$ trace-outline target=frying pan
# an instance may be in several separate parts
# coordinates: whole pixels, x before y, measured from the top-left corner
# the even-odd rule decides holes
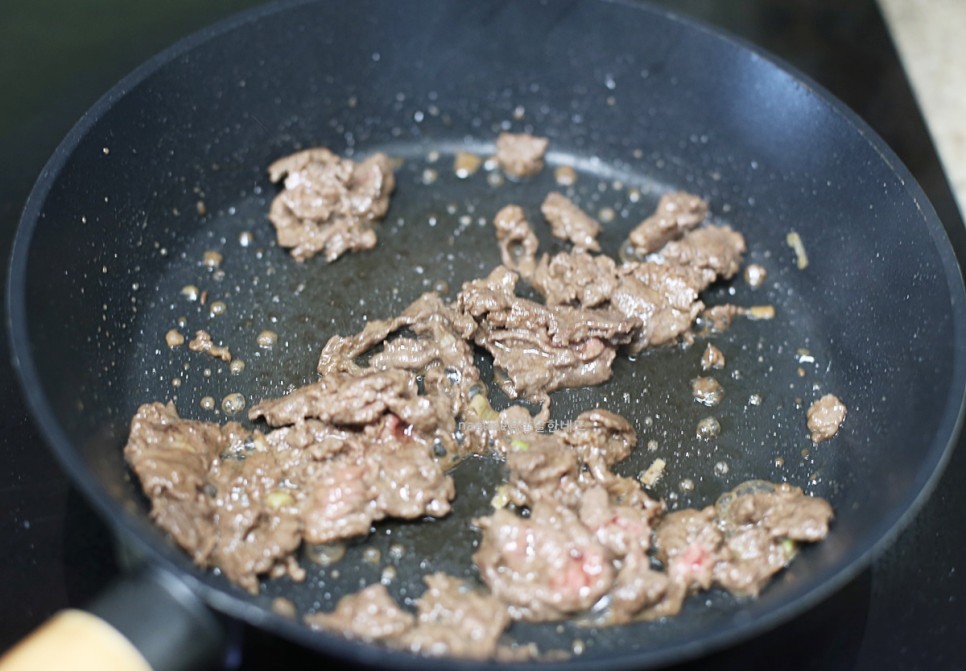
[[[254,598],[193,564],[148,520],[147,507],[120,454],[130,417],[141,402],[172,399],[185,417],[224,421],[199,402],[239,392],[251,403],[313,379],[317,351],[331,334],[357,332],[367,319],[392,316],[422,292],[483,275],[499,261],[488,220],[503,204],[518,202],[538,221],[537,205],[555,184],[554,167],[571,164],[580,174],[571,194],[588,211],[614,210],[601,240],[612,255],[631,226],[649,213],[661,192],[678,187],[707,196],[716,217],[746,234],[750,260],[769,269],[767,285],[755,292],[738,280],[708,292],[707,303],[774,304],[775,320],[739,323],[713,341],[726,353],[725,401],[712,412],[692,402],[687,381],[697,374],[703,339],[690,349],[664,348],[618,362],[609,384],[554,394],[553,416],[562,420],[600,404],[632,419],[643,444],[621,469],[633,475],[660,455],[669,465],[656,491],[673,507],[704,504],[748,477],[790,481],[832,501],[838,515],[829,539],[808,549],[753,602],[716,592],[691,600],[678,619],[613,628],[513,626],[512,637],[551,649],[583,644],[584,652],[559,668],[643,668],[686,659],[754,635],[810,607],[854,576],[916,510],[940,472],[959,427],[966,376],[964,290],[960,270],[938,219],[915,182],[888,148],[848,110],[762,53],[662,10],[619,2],[373,2],[287,3],[245,13],[178,44],[122,81],[79,122],[48,163],[27,203],[14,247],[8,306],[15,365],[36,421],[61,462],[130,549],[140,568],[92,607],[138,646],[153,668],[184,668],[212,653],[226,620],[238,619],[340,659],[394,668],[477,668],[476,663],[423,659],[314,632],[271,611],[272,599],[285,595],[303,612],[331,609],[339,597],[396,569],[389,591],[398,597],[419,595],[422,575],[439,569],[471,578],[472,516],[485,513],[501,469],[493,460],[469,460],[454,472],[459,494],[450,518],[426,524],[382,523],[368,543],[352,546],[336,570],[310,565],[306,584],[268,581]],[[376,249],[326,265],[319,258],[298,265],[274,245],[265,214],[274,191],[264,169],[271,160],[299,148],[320,145],[354,156],[380,150],[400,159],[397,190]],[[494,136],[504,128],[536,132],[552,140],[547,169],[530,181],[493,186],[486,170],[462,181],[451,170],[455,150],[491,153]],[[204,327],[248,364],[237,376],[219,362],[164,345],[164,333],[181,322],[187,334]],[[828,390],[848,404],[849,417],[835,440],[816,446],[809,443],[803,417],[806,405]],[[723,427],[715,441],[697,441],[693,427],[711,413]],[[794,229],[803,238],[810,263],[800,271],[785,236]],[[266,327],[280,334],[275,350],[259,350],[254,335]],[[200,263],[207,249],[223,253],[222,275]],[[186,284],[208,291],[204,306],[181,295]],[[215,299],[228,306],[223,316],[209,316]]]

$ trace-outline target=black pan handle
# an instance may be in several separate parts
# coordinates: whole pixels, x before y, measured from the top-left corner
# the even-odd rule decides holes
[[[59,613],[0,659],[0,671],[20,671],[68,668],[79,671],[89,669],[116,669],[120,671],[184,671],[205,667],[223,651],[226,634],[224,625],[185,584],[161,569],[146,566],[117,580],[83,610],[66,610]]]

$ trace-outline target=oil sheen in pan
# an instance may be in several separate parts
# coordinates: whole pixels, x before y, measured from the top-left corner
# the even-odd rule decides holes
[[[467,149],[485,157],[485,147],[410,145],[371,147],[399,159],[397,187],[375,251],[347,255],[331,265],[317,257],[299,265],[277,246],[266,213],[277,188],[265,179],[250,194],[229,203],[199,202],[197,234],[167,252],[171,261],[154,294],[139,293],[138,368],[127,375],[140,381],[138,402],[173,400],[181,416],[209,421],[246,420],[244,410],[228,417],[221,400],[239,393],[247,406],[314,380],[318,352],[331,335],[358,332],[368,320],[392,317],[423,292],[436,290],[452,300],[463,282],[487,274],[500,260],[490,220],[508,202],[523,205],[545,252],[562,249],[542,222],[538,206],[548,191],[560,190],[603,223],[603,252],[615,256],[629,229],[652,211],[660,194],[670,188],[646,178],[646,169],[617,171],[592,160],[552,151],[541,174],[521,184],[497,178],[489,163],[470,176],[458,176],[453,169],[455,152]],[[667,347],[616,360],[613,379],[600,387],[564,390],[553,395],[553,420],[564,421],[591,407],[606,407],[631,419],[639,434],[638,450],[616,469],[624,475],[637,475],[659,457],[666,462],[665,474],[650,492],[675,508],[710,504],[720,494],[748,478],[788,481],[819,495],[834,497],[841,451],[812,447],[805,425],[805,409],[812,398],[836,388],[836,370],[826,358],[822,335],[796,305],[794,256],[786,249],[763,248],[738,219],[729,219],[727,198],[711,196],[712,216],[746,234],[749,250],[745,263],[761,263],[770,273],[763,287],[753,290],[739,276],[706,292],[705,303],[774,304],[777,317],[770,321],[737,320],[727,332],[710,338],[728,358],[725,369],[702,373],[699,360],[709,338],[698,337],[691,348]],[[493,459],[473,458],[456,468],[457,496],[451,516],[441,520],[379,523],[370,538],[349,544],[344,560],[326,567],[302,560],[309,576],[296,589],[285,580],[268,580],[259,599],[268,604],[282,594],[294,602],[299,613],[332,609],[341,597],[381,579],[398,600],[407,603],[423,592],[422,575],[438,570],[473,579],[472,555],[477,537],[468,520],[487,513],[502,469]],[[538,642],[542,649],[583,647],[592,655],[597,632],[580,625],[517,625],[510,631],[515,639]],[[188,340],[200,329],[231,350],[232,363],[165,343],[165,334],[174,328]],[[735,597],[717,590],[691,599],[681,616],[698,622],[719,611],[737,608]],[[712,409],[693,401],[689,381],[702,374],[714,376],[726,390],[723,401]],[[720,424],[720,434],[708,441],[695,435],[698,423],[709,416]],[[509,402],[493,389],[494,405],[499,409]],[[484,376],[493,374],[487,360],[480,356]],[[661,623],[640,624],[658,631]],[[636,646],[632,636],[621,645]]]

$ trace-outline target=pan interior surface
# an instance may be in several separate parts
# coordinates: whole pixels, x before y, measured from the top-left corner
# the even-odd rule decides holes
[[[510,637],[548,649],[584,649],[572,664],[647,665],[682,659],[749,634],[804,608],[852,575],[897,527],[940,469],[956,429],[964,389],[964,295],[959,271],[935,214],[894,156],[848,113],[768,60],[702,28],[641,7],[612,3],[372,3],[302,3],[251,13],[177,47],[122,82],[67,138],[28,203],[12,275],[13,342],[32,405],[54,447],[90,496],[156,560],[187,575],[214,606],[323,651],[371,660],[372,650],[307,630],[270,612],[271,599],[284,595],[303,612],[331,609],[341,596],[383,579],[401,602],[419,596],[422,575],[439,570],[472,578],[473,517],[486,513],[502,468],[494,460],[472,459],[456,468],[457,497],[451,517],[427,523],[380,523],[369,541],[350,546],[346,559],[329,569],[309,564],[306,584],[269,580],[256,598],[191,565],[148,520],[146,503],[122,462],[128,422],[140,403],[173,400],[183,417],[224,422],[221,399],[239,392],[249,405],[315,379],[317,354],[330,335],[357,333],[367,320],[391,317],[426,290],[454,297],[462,282],[485,275],[500,261],[490,221],[509,202],[524,206],[546,252],[560,248],[541,223],[539,204],[550,190],[560,190],[605,222],[601,245],[610,255],[667,190],[685,189],[708,198],[714,218],[745,234],[751,261],[768,269],[766,285],[754,290],[739,278],[708,291],[705,302],[775,306],[773,321],[739,321],[724,334],[617,360],[612,380],[600,387],[562,391],[553,396],[553,419],[566,420],[591,407],[606,407],[631,419],[640,435],[638,450],[618,470],[634,476],[660,456],[668,467],[654,491],[671,507],[702,506],[747,478],[787,481],[830,500],[838,514],[828,540],[807,550],[753,602],[714,591],[691,599],[678,619],[610,628],[514,624]],[[277,245],[265,212],[276,191],[265,169],[273,159],[311,145],[358,157],[380,150],[399,160],[396,191],[375,249],[327,264],[319,257],[298,265]],[[457,150],[488,157],[500,130],[547,135],[552,147],[543,173],[522,183],[504,180],[487,167],[462,180],[452,170]],[[838,395],[850,409],[846,423],[833,441],[813,446],[805,427],[805,408],[826,392]],[[709,339],[726,354],[728,366],[716,375],[727,393],[721,405],[710,409],[693,402],[688,381],[700,374],[699,358]],[[247,365],[235,375],[224,362],[165,344],[165,332],[175,327],[187,336],[205,328]],[[696,424],[709,415],[720,421],[721,435],[710,442],[695,437]],[[810,263],[800,270],[785,237],[794,230],[803,239]],[[437,663],[392,653],[379,664],[411,667]],[[554,178],[558,166],[573,166],[578,179],[567,187]],[[273,349],[260,348],[255,337],[265,329],[279,334]],[[212,250],[223,257],[217,269],[203,261]]]

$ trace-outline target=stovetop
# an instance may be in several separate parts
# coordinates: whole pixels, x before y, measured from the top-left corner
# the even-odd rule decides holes
[[[679,668],[690,669],[778,667],[788,669],[966,668],[966,526],[959,517],[966,508],[966,441],[962,439],[931,499],[885,553],[851,583],[814,609],[761,637]],[[0,79],[0,258],[7,259],[20,210],[44,162],[73,123],[104,91],[141,61],[186,34],[253,2],[170,0],[165,3],[133,3],[111,0],[92,3],[53,1],[6,7],[0,25]],[[661,4],[720,26],[780,56],[839,96],[880,134],[914,173],[950,231],[961,259],[966,259],[966,233],[878,8],[872,0],[757,0],[735,4],[711,0],[665,1]],[[0,456],[0,545],[0,652],[60,608],[83,604],[119,574],[110,533],[69,482],[31,424],[10,368],[6,330],[0,333]],[[319,657],[257,631],[243,630],[239,652],[217,668],[306,668],[319,666]]]

